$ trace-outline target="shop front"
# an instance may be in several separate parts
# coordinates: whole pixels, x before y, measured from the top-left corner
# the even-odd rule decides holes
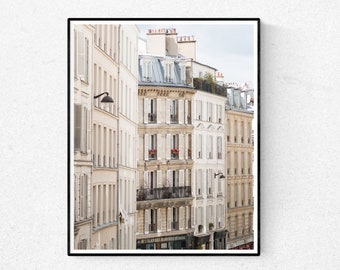
[[[186,234],[173,236],[169,236],[150,238],[137,240],[137,249],[158,250],[164,249],[165,250],[186,249],[192,249],[193,243],[193,233],[189,234]]]

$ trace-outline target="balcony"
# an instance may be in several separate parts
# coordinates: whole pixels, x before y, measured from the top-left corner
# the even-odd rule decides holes
[[[171,222],[171,226],[172,230],[179,230],[179,222]]]
[[[178,115],[176,114],[171,114],[170,117],[170,123],[173,124],[177,124],[178,122]]]
[[[178,148],[172,148],[171,151],[171,159],[178,159],[179,157],[179,152]]]
[[[148,113],[148,123],[156,123],[157,121],[157,114],[155,113]]]
[[[154,200],[169,199],[180,198],[191,197],[191,186],[184,186],[180,187],[169,187],[161,188],[147,189],[143,189],[137,190],[137,201]]]
[[[157,150],[155,149],[149,149],[148,153],[149,155],[148,154],[149,160],[153,160],[157,158]]]
[[[156,232],[157,227],[156,224],[149,224],[149,232]]]

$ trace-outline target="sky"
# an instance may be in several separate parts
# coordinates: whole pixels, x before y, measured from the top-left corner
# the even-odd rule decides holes
[[[223,74],[225,82],[231,82],[240,84],[246,82],[253,88],[256,75],[254,69],[254,64],[258,65],[254,61],[254,54],[256,55],[257,51],[254,47],[254,37],[257,37],[253,24],[242,24],[242,22],[233,22],[231,25],[228,21],[216,22],[186,22],[166,21],[155,24],[137,24],[142,38],[146,38],[146,33],[148,29],[167,28],[175,28],[179,36],[189,36],[194,35],[196,39],[196,60],[201,63],[214,67]]]

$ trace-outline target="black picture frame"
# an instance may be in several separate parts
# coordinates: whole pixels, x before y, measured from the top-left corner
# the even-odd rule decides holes
[[[260,256],[260,19],[258,18],[161,18],[69,18],[67,21],[67,81],[68,85],[67,108],[67,132],[67,165],[68,173],[67,190],[68,194],[67,209],[68,217],[67,232],[67,254],[70,256],[165,256]],[[164,252],[150,251],[120,250],[97,250],[89,249],[84,251],[72,247],[74,235],[73,210],[74,192],[72,182],[74,180],[72,175],[74,163],[73,157],[74,145],[74,139],[72,129],[74,129],[74,110],[73,89],[72,62],[73,54],[72,47],[73,43],[72,34],[74,24],[92,24],[96,22],[125,23],[133,23],[138,22],[141,24],[163,22],[173,23],[177,24],[181,22],[194,24],[200,22],[212,24],[216,23],[221,24],[236,23],[251,23],[254,27],[254,60],[255,64],[254,75],[254,96],[255,102],[254,109],[256,116],[253,127],[256,130],[254,139],[255,143],[254,158],[254,163],[256,163],[256,174],[254,178],[256,182],[256,190],[254,187],[254,222],[255,226],[253,250],[225,250],[221,252],[214,250],[209,250],[199,251],[194,249],[187,252],[180,250],[168,250]]]

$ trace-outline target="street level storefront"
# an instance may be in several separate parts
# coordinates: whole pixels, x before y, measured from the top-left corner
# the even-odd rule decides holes
[[[143,239],[137,240],[137,249],[188,249],[192,249],[193,247],[193,233],[189,234],[187,234],[172,236],[162,237],[158,237],[146,239]]]
[[[210,249],[209,243],[210,241],[210,234],[203,234],[201,235],[196,235],[194,238],[194,243],[195,249]]]
[[[218,231],[214,232],[214,249],[223,249],[223,251],[226,247],[226,237],[227,231],[225,230],[221,230],[223,231]]]
[[[254,242],[250,242],[252,243],[248,243],[232,248],[230,249],[232,250],[250,250],[254,249]]]

